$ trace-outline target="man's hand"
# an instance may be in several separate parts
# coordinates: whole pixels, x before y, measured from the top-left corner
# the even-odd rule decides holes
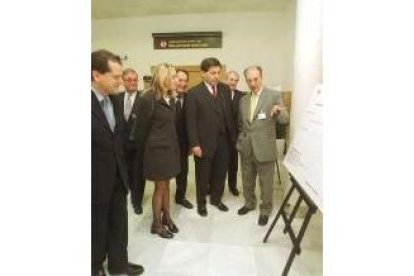
[[[192,147],[192,150],[191,148],[193,154],[198,157],[201,158],[202,156],[202,151],[200,146],[194,146],[196,147]]]
[[[284,110],[285,108],[285,107],[277,105],[274,105],[271,110],[270,116],[272,117],[280,113],[280,111]]]

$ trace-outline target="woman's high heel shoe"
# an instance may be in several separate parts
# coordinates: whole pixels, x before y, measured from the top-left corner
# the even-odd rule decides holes
[[[160,227],[151,227],[151,233],[153,234],[157,234],[161,237],[164,238],[169,239],[173,238],[173,234],[166,229],[162,226]]]
[[[174,233],[178,233],[179,231],[178,227],[172,222],[172,220],[168,223],[166,218],[165,215],[162,219],[162,224],[166,226],[169,232]]]

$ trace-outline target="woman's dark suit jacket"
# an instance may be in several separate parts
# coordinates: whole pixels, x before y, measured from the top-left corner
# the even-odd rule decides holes
[[[154,91],[148,90],[143,96],[139,98],[139,105],[140,111],[136,120],[136,141],[139,155],[143,160],[143,165],[144,177],[149,180],[155,181],[164,180],[168,180],[174,177],[179,173],[180,169],[179,145],[176,130],[175,120],[176,112],[174,103],[174,99],[171,99],[171,107],[163,98],[156,100]]]

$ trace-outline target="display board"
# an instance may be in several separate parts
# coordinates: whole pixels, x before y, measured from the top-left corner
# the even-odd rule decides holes
[[[288,170],[311,199],[322,212],[323,209],[322,167],[323,163],[322,157],[323,155],[322,149],[323,135],[323,108],[322,85],[317,85],[311,98],[308,106],[304,114],[299,123],[299,127],[296,131],[288,151],[284,160],[284,164]]]

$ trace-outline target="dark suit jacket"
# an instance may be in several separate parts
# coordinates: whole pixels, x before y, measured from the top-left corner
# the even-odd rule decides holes
[[[245,93],[239,90],[235,90],[234,93],[234,95],[232,101],[232,109],[233,121],[235,128],[236,137],[238,137],[239,131],[237,125],[238,127],[238,120],[239,108],[240,100],[245,94]]]
[[[116,122],[114,132],[112,132],[107,121],[103,110],[95,94],[92,91],[91,110],[92,108],[91,135],[91,148],[92,152],[91,157],[92,168],[91,172],[92,182],[92,203],[109,203],[116,185],[123,185],[126,195],[128,191],[128,175],[124,152],[124,140],[126,128],[118,101],[114,100],[114,96],[110,96],[113,105]]]
[[[148,91],[144,91],[142,95],[138,98],[137,107],[139,111],[136,118],[134,122],[133,130],[134,134],[133,134],[135,145],[137,152],[137,159],[142,160],[144,151],[144,147],[151,123],[150,122],[154,112],[155,106],[155,98],[152,92]]]
[[[179,103],[177,98],[175,105],[176,109],[176,128],[178,139],[179,142],[181,155],[188,155],[189,147],[187,133],[186,120],[185,116],[186,100],[186,94],[184,94],[183,99],[183,104],[181,109],[180,110],[177,106]]]
[[[174,98],[169,106],[164,99],[156,100],[153,90],[148,90],[139,100],[140,111],[137,117],[136,137],[140,154],[143,154],[144,168],[144,175],[151,180],[165,180],[174,177],[178,174],[180,169],[179,148],[176,130],[176,111]]]
[[[203,81],[200,84],[194,87],[188,92],[185,110],[189,144],[189,147],[200,146],[202,151],[203,157],[210,157],[215,153],[221,118],[213,97]],[[219,107],[223,113],[226,134],[230,143],[234,144],[236,139],[234,122],[232,118],[231,95],[228,86],[220,82],[217,86],[217,90],[219,103]]]
[[[131,151],[135,150],[135,145],[134,141],[129,139],[129,137],[134,126],[134,122],[137,116],[138,112],[138,99],[143,91],[137,91],[137,93],[134,100],[132,109],[130,114],[127,121],[126,119],[125,121],[124,112],[124,101],[125,93],[127,92],[123,92],[115,96],[116,100],[117,100],[120,107],[120,111],[127,128],[125,140],[126,140],[125,146],[127,151]]]

